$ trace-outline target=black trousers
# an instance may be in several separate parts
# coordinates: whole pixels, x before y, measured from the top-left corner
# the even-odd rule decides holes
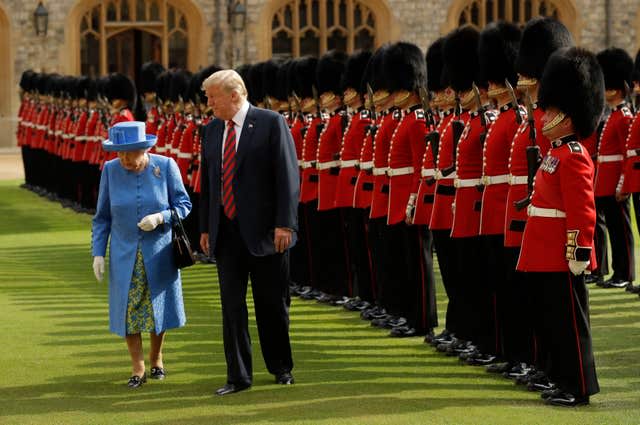
[[[342,218],[339,210],[334,209],[323,211],[316,211],[309,215],[310,238],[314,265],[313,270],[313,277],[314,287],[327,294],[338,296],[347,296],[351,285],[348,267],[349,263]],[[307,204],[307,208],[317,208],[317,201]]]
[[[584,281],[584,274],[576,276],[569,272],[528,272],[526,278],[531,282],[533,305],[537,313],[535,317],[535,331],[541,349],[540,354],[546,357],[545,364],[545,371],[551,381],[556,383],[562,390],[579,395],[590,395],[600,392],[596,372],[589,321],[588,293]]]
[[[596,222],[594,230],[594,246],[597,265],[592,271],[593,276],[594,275],[603,277],[609,274],[608,242],[607,237],[607,227],[603,210],[596,208]]]
[[[445,230],[432,230],[433,240],[435,250],[445,291],[449,300],[447,308],[445,324],[446,329],[454,333],[458,331],[460,322],[459,318],[460,308],[456,304],[458,300],[457,297],[459,290],[459,281],[458,252],[460,243],[459,239],[454,239],[450,237],[450,229]]]
[[[290,249],[290,259],[291,281],[295,284],[302,286],[310,285],[313,286],[311,278],[312,265],[311,246],[309,238],[310,234],[307,204],[298,203],[298,225],[297,242],[295,246]]]
[[[532,307],[531,293],[527,284],[524,273],[516,270],[517,263],[521,248],[505,247],[506,283],[502,306],[504,314],[502,330],[503,352],[504,359],[511,362],[521,362],[531,365],[535,363],[535,341],[533,325],[533,319],[535,311]]]
[[[264,361],[268,370],[272,375],[290,371],[293,365],[289,335],[289,273],[288,252],[261,257],[251,255],[241,238],[236,220],[229,221],[221,210],[221,217],[215,252],[221,295],[224,349],[227,366],[227,383],[239,385],[250,385],[252,381],[252,367],[251,344],[248,326],[248,313],[246,301],[247,284],[250,276],[252,288],[257,327]]]
[[[410,255],[415,255],[417,258],[414,263],[418,267],[416,271],[411,274],[419,279],[414,279],[416,283],[414,290],[415,294],[414,309],[413,315],[416,329],[424,330],[425,332],[429,331],[438,326],[435,279],[433,256],[433,236],[431,231],[424,225],[415,225],[409,227]]]
[[[455,253],[456,257],[455,286],[453,301],[449,299],[449,308],[453,309],[455,316],[456,329],[455,333],[458,338],[474,342],[483,353],[492,353],[491,344],[486,341],[492,336],[494,320],[492,315],[493,309],[492,289],[488,287],[486,276],[488,269],[486,251],[483,237],[477,236],[451,239],[456,245]]]
[[[351,276],[352,288],[350,295],[359,297],[360,299],[372,302],[374,298],[374,287],[372,279],[373,271],[373,265],[367,239],[368,215],[365,215],[368,211],[358,208],[340,208],[343,219],[345,236],[347,246],[346,250],[349,260],[349,275]]]
[[[391,267],[389,237],[388,227],[386,224],[386,217],[369,219],[368,237],[374,270],[374,280],[376,288],[375,301],[379,307],[389,308],[389,298],[393,301],[393,287],[392,283],[393,275],[393,271]]]
[[[633,282],[635,275],[634,246],[633,235],[631,228],[630,211],[630,203],[628,199],[621,202],[616,201],[615,197],[611,196],[595,198],[596,202],[596,210],[604,215],[607,229],[611,243],[612,251],[611,260],[612,258],[613,279],[618,279]],[[600,264],[601,259],[607,259],[607,245],[606,242],[597,248],[597,260]]]

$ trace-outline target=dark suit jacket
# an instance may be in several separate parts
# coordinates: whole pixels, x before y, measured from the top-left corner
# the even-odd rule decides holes
[[[275,254],[275,247],[273,241],[275,227],[285,227],[293,230],[292,247],[296,240],[297,222],[297,208],[299,197],[299,175],[294,143],[289,129],[283,117],[275,112],[250,106],[241,132],[236,159],[236,170],[233,181],[234,196],[236,205],[238,226],[245,244],[252,255],[261,256]],[[215,118],[204,129],[202,137],[201,163],[201,182],[200,227],[202,233],[209,233],[210,251],[215,252],[221,208],[221,166],[223,137],[225,122]]]

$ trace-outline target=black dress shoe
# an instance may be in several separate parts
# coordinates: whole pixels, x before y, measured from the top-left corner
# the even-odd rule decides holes
[[[215,392],[216,395],[221,396],[238,392],[242,391],[250,387],[250,385],[238,385],[227,383],[222,387],[217,389]]]
[[[554,397],[561,394],[562,390],[561,389],[557,387],[549,390],[542,391],[540,395],[543,400],[545,400],[551,397]]]
[[[129,379],[128,384],[127,384],[129,388],[137,388],[141,387],[145,382],[146,384],[147,376],[145,372],[142,377],[135,375],[134,375]]]
[[[630,282],[622,279],[617,279],[611,278],[604,282],[605,283],[601,286],[604,288],[625,288],[629,283]]]
[[[165,370],[163,368],[159,367],[153,367],[151,368],[150,377],[151,379],[162,380],[164,380],[166,376]]]
[[[565,392],[560,392],[546,399],[546,403],[557,406],[568,407],[572,407],[589,404],[589,396],[580,396]]]
[[[604,279],[602,275],[592,273],[585,276],[585,283],[588,284],[598,284],[598,286],[602,286],[601,285],[604,281]]]
[[[275,376],[275,381],[277,384],[286,385],[291,385],[295,382],[293,377],[291,373],[289,372],[284,372],[279,374]]]
[[[514,367],[514,364],[510,362],[495,362],[497,363],[493,363],[486,366],[486,372],[491,373],[498,373],[500,374],[505,373],[510,370]]]
[[[494,363],[498,360],[497,356],[490,354],[482,354],[479,356],[475,356],[467,358],[466,363],[473,366],[486,366],[490,364]]]
[[[639,294],[640,292],[640,285],[633,285],[633,283],[629,283],[625,289],[627,292]]]
[[[431,344],[435,337],[435,335],[433,331],[433,329],[429,329],[426,334],[424,338],[424,343],[427,344]]]
[[[408,325],[400,325],[402,326],[397,326],[392,328],[389,334],[389,336],[393,337],[397,337],[401,338],[406,337],[412,337],[418,335],[416,329]]]

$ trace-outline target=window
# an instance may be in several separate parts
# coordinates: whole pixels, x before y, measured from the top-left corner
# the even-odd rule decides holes
[[[465,2],[458,14],[457,24],[461,26],[466,24],[470,24],[480,29],[492,22],[500,20],[523,24],[533,17],[538,16],[547,16],[562,20],[567,17],[563,15],[558,1],[548,0],[474,0]]]
[[[369,5],[373,2],[362,0],[293,0],[288,2],[275,11],[271,20],[271,56],[278,58],[285,58],[309,55],[320,56],[328,50],[335,49],[349,53],[361,49],[374,49],[377,41],[376,15]]]

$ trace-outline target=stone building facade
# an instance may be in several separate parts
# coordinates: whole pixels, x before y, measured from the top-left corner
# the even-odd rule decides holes
[[[229,12],[238,0],[42,0],[49,14],[46,36],[36,35],[33,16],[39,0],[0,0],[0,147],[12,146],[18,103],[18,84],[21,73],[27,69],[78,75],[89,70],[96,75],[152,58],[170,65],[184,66],[193,70],[211,63],[230,65],[266,59],[276,54],[282,56],[322,52],[336,45],[351,51],[360,47],[375,47],[387,41],[405,39],[425,48],[437,38],[465,21],[480,26],[491,20],[505,18],[522,22],[526,17],[541,13],[552,14],[562,20],[572,32],[578,44],[596,51],[608,46],[623,47],[634,56],[640,44],[640,0],[448,0],[241,0],[247,15],[241,28],[233,28]],[[145,57],[130,50],[140,42],[147,43]]]

